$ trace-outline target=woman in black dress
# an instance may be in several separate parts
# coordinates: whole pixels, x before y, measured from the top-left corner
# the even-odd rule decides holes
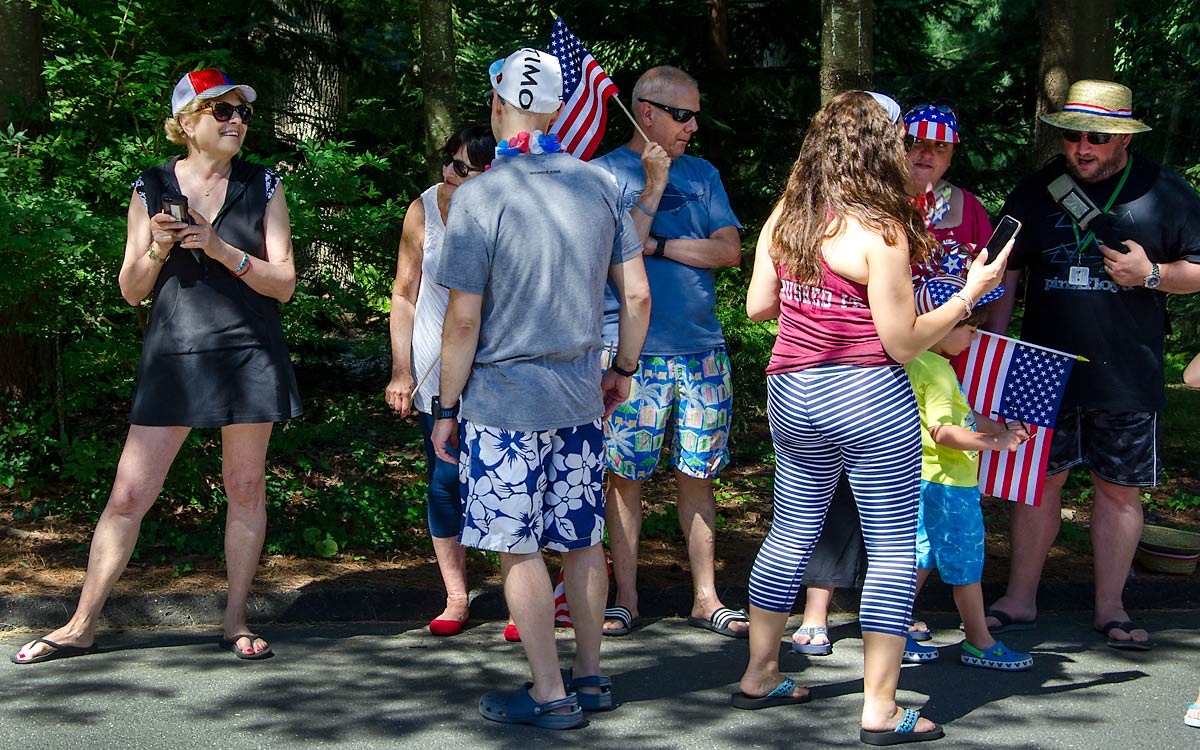
[[[228,500],[225,543],[229,590],[221,645],[242,659],[260,659],[272,655],[267,641],[249,631],[245,606],[265,536],[265,457],[273,423],[301,414],[297,389],[280,325],[277,302],[287,302],[296,287],[288,211],[280,179],[268,169],[237,159],[252,117],[253,88],[232,83],[220,70],[208,69],[186,74],[175,88],[165,128],[168,140],[187,147],[187,155],[145,171],[135,182],[129,206],[127,242],[119,279],[123,299],[135,306],[153,292],[153,304],[134,391],[129,430],[110,496],[93,535],[86,576],[77,609],[67,625],[23,646],[11,661],[28,664],[92,652],[99,612],[133,552],[141,520],[159,494],[167,472],[191,427],[220,427],[224,483]],[[184,200],[190,209],[181,221],[167,212]]]

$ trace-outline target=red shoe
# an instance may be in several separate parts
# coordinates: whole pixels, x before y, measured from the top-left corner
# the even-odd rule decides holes
[[[520,642],[521,638],[515,623],[508,623],[503,632],[504,639],[509,642]]]
[[[469,621],[469,617],[461,621],[446,619],[435,619],[430,622],[428,627],[431,633],[436,636],[453,636],[462,632],[465,626]]]

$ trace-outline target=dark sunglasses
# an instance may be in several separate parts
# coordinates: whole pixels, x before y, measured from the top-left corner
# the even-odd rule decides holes
[[[253,117],[253,109],[247,104],[233,105],[227,102],[215,102],[202,109],[199,112],[210,112],[215,120],[223,123],[231,120],[236,111],[242,123],[248,125],[251,121]]]
[[[453,170],[460,178],[464,178],[468,177],[470,173],[475,172],[481,173],[485,170],[473,166],[466,162],[454,158],[449,161],[448,165],[452,166]]]
[[[924,139],[911,135],[905,135],[904,139],[905,151],[912,151],[919,143],[931,145],[934,150],[941,151],[954,145],[949,142]]]
[[[669,114],[674,121],[681,124],[685,123],[699,116],[700,112],[687,109],[674,107],[650,100],[639,98],[638,101],[649,104]]]
[[[1071,143],[1079,143],[1085,135],[1089,144],[1096,145],[1104,145],[1110,142],[1114,134],[1108,133],[1098,133],[1073,130],[1062,130],[1061,135],[1064,140]]]

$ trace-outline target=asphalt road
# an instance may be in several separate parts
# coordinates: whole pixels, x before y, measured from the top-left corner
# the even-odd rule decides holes
[[[527,678],[522,650],[500,638],[504,622],[485,622],[452,639],[433,638],[420,622],[264,627],[278,655],[263,662],[242,662],[216,647],[217,633],[159,629],[102,632],[100,654],[30,666],[0,663],[0,750],[119,748],[123,750],[174,750],[178,748],[410,748],[421,750],[584,747],[641,749],[862,747],[857,737],[861,684],[861,640],[855,622],[834,629],[835,653],[827,658],[784,654],[782,667],[814,691],[813,703],[751,712],[731,709],[728,699],[745,664],[747,644],[688,627],[678,618],[652,621],[629,637],[605,639],[604,666],[614,679],[618,710],[593,716],[588,726],[566,732],[494,724],[477,715],[478,698],[485,690],[515,687]],[[1182,717],[1200,682],[1200,610],[1140,613],[1159,643],[1152,653],[1133,653],[1110,650],[1090,628],[1087,613],[1043,613],[1038,630],[1002,636],[1014,648],[1035,652],[1034,670],[1008,675],[959,665],[957,618],[947,615],[929,617],[943,654],[940,663],[904,668],[899,701],[946,725],[947,738],[927,748],[1199,748],[1200,730],[1185,727]],[[0,639],[5,656],[37,633],[8,631]],[[571,647],[570,631],[559,631],[561,656]]]

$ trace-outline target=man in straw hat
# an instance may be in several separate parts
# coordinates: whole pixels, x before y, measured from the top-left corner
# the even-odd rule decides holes
[[[741,255],[741,225],[732,211],[718,172],[708,161],[684,153],[699,126],[700,94],[695,79],[677,67],[661,66],[645,71],[633,88],[631,107],[636,128],[628,143],[593,162],[616,176],[624,207],[629,211],[644,243],[646,270],[654,300],[649,329],[629,399],[605,423],[607,457],[610,479],[609,530],[617,604],[606,612],[605,635],[626,636],[636,624],[639,612],[636,585],[638,544],[642,519],[641,488],[656,467],[669,422],[672,428],[671,461],[678,489],[678,517],[685,536],[693,582],[694,599],[688,623],[732,637],[748,636],[746,613],[725,607],[715,585],[715,505],[713,481],[729,461],[728,438],[732,407],[731,371],[722,331],[715,312],[714,267],[738,265]],[[618,303],[609,287],[604,325],[605,342],[618,342]]]
[[[499,552],[505,597],[530,665],[533,681],[513,692],[488,692],[480,702],[480,713],[490,720],[564,730],[584,722],[582,711],[615,708],[610,680],[600,673],[599,659],[607,579],[602,540],[605,510],[602,418],[627,397],[647,325],[650,303],[639,238],[609,174],[560,150],[556,136],[545,135],[561,109],[562,80],[558,60],[547,52],[524,48],[491,65],[491,122],[498,153],[489,171],[457,188],[449,214],[437,282],[450,289],[443,334],[439,397],[432,402],[435,425],[431,439],[440,458],[459,465],[463,494],[462,545]],[[555,645],[553,588],[540,552],[545,546],[561,552],[576,644],[573,664],[561,672]],[[621,343],[607,372],[601,373],[601,319],[607,280],[611,280],[621,300]]]
[[[1157,414],[1164,406],[1163,348],[1166,325],[1166,294],[1200,290],[1200,197],[1183,179],[1128,149],[1133,134],[1151,129],[1133,116],[1131,89],[1109,81],[1083,80],[1071,85],[1063,111],[1044,115],[1042,119],[1060,130],[1063,152],[1012,190],[1001,212],[1024,222],[1012,252],[1004,284],[1009,291],[990,325],[1002,332],[1007,326],[1019,277],[1027,273],[1022,337],[1030,342],[1086,355],[1088,361],[1076,365],[1063,398],[1051,444],[1040,506],[1013,505],[1011,524],[1012,556],[1007,592],[988,611],[992,632],[1033,628],[1036,622],[1036,595],[1043,564],[1059,530],[1061,491],[1072,467],[1087,467],[1094,487],[1091,527],[1095,577],[1094,626],[1112,648],[1144,650],[1153,646],[1147,630],[1132,623],[1123,603],[1123,588],[1142,530],[1141,488],[1156,485],[1158,466],[1156,447]],[[1124,247],[1105,247],[1094,233],[1080,228],[1067,210],[1051,198],[1048,185],[1066,173],[1108,217],[1108,237],[1117,236]]]

